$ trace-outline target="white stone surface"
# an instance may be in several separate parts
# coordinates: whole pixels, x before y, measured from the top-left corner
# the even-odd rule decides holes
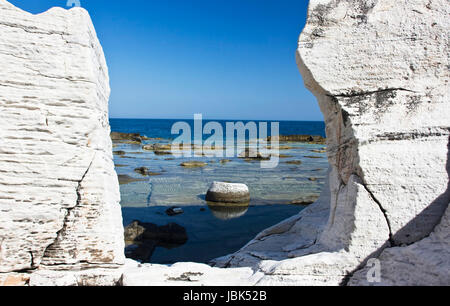
[[[450,119],[449,82],[449,53],[450,5],[448,1],[430,0],[403,1],[375,0],[310,0],[307,25],[300,36],[297,62],[307,87],[316,95],[325,118],[327,133],[328,155],[331,167],[329,178],[330,193],[301,214],[274,228],[271,239],[256,239],[238,252],[214,261],[217,266],[251,266],[266,274],[258,284],[348,284],[368,284],[366,277],[367,268],[358,271],[370,258],[379,258],[382,268],[382,278],[380,284],[409,285],[428,283],[449,285],[449,226],[446,217],[439,223],[450,201],[449,176],[450,171],[449,150]],[[315,219],[320,229],[316,229],[316,238],[305,244],[301,233],[310,226],[304,220]],[[437,234],[430,234],[438,223]],[[328,221],[323,223],[324,215],[328,215]]]
[[[380,269],[380,282],[369,282],[367,277],[368,273],[374,273],[370,270],[374,267],[369,265],[355,273],[350,280],[349,285],[356,286],[368,286],[372,285],[381,286],[429,286],[450,285],[450,208],[448,208],[441,222],[430,236],[420,241],[409,246],[401,247],[388,248],[378,257]]]
[[[240,193],[244,193],[248,194],[249,192],[248,186],[244,184],[233,183],[217,182],[213,182],[210,187],[209,191],[217,193],[225,193],[229,194]]]
[[[410,243],[427,236],[438,223],[449,202],[448,177],[447,171],[450,116],[449,97],[449,22],[450,6],[447,0],[379,1],[348,0],[344,1],[311,1],[308,22],[299,40],[298,63],[306,84],[317,97],[327,123],[329,159],[336,170],[340,181],[345,185],[352,174],[358,175],[367,190],[385,212],[395,244]]]
[[[240,268],[226,269],[214,268],[204,264],[192,263],[178,263],[171,266],[146,264],[133,267],[127,267],[122,277],[121,285],[126,286],[251,286],[256,284],[263,275],[260,271],[255,273],[251,268]]]
[[[217,182],[217,181],[212,183],[206,194],[206,200],[214,202],[237,203],[250,202],[250,194],[248,186],[244,184],[235,183]]]
[[[32,15],[17,8],[6,1],[0,0],[0,185],[0,273],[40,269],[74,270],[80,268],[99,268],[120,266],[124,261],[124,248],[119,186],[112,159],[112,145],[109,136],[108,110],[109,86],[108,71],[103,53],[88,13],[82,8],[67,10],[55,8],[38,15]]]
[[[99,268],[79,270],[38,270],[30,275],[28,285],[37,287],[42,286],[116,286],[120,281],[124,270],[122,266],[119,268],[114,268],[110,269],[106,268]]]

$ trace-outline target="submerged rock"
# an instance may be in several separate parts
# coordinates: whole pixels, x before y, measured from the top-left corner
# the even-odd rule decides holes
[[[126,252],[126,257],[145,262],[149,262],[154,251],[157,246],[168,248],[172,248],[180,246],[184,244],[188,241],[188,236],[185,228],[175,223],[170,223],[164,226],[159,226],[152,223],[145,223],[138,221],[133,221],[130,225],[126,226],[124,231],[125,243],[127,247]]]
[[[119,184],[121,185],[125,185],[130,183],[142,181],[146,181],[146,179],[140,179],[134,178],[128,175],[118,175]]]
[[[287,158],[291,158],[294,156],[285,154],[279,154],[278,157],[280,158],[284,158],[282,159]]]
[[[171,151],[154,151],[154,154],[159,156],[166,155],[172,155]]]
[[[142,167],[134,169],[134,171],[144,176],[147,176],[149,172],[149,169],[145,167]]]
[[[206,166],[208,164],[204,162],[194,161],[190,161],[188,162],[184,162],[179,165],[185,168],[201,168]]]
[[[144,167],[140,167],[133,170],[136,171],[134,172],[141,174],[143,176],[156,176],[161,175],[161,173],[151,172],[148,168]]]
[[[295,148],[291,146],[285,146],[281,145],[283,146],[268,146],[267,149],[270,150],[291,150]]]
[[[315,135],[280,135],[277,137],[273,137],[269,136],[267,139],[268,142],[279,140],[277,141],[284,142],[302,142],[314,144],[325,144],[326,140],[324,137]]]
[[[172,148],[171,144],[150,144],[149,145],[145,145],[141,148],[144,150],[149,151],[171,151],[172,149]]]
[[[184,244],[188,239],[187,233],[185,228],[175,223],[170,223],[164,226],[159,226],[155,224],[151,223],[146,223],[136,220],[129,225],[125,228],[124,233],[125,241],[127,244],[146,241],[147,240],[155,240],[169,244]]]
[[[126,154],[126,152],[124,151],[114,151],[113,154],[119,156],[125,156]]]
[[[288,161],[284,162],[287,164],[296,165],[301,165],[302,163],[302,161],[298,160],[290,160],[292,161]]]
[[[244,184],[229,183],[221,182],[213,182],[210,187],[206,195],[206,201],[214,202],[227,203],[246,203],[250,202],[250,194],[248,186]]]
[[[248,160],[270,160],[270,156],[264,156],[258,151],[254,149],[250,148],[246,148],[243,152],[240,153],[238,157],[241,158]]]
[[[111,132],[110,136],[113,142],[119,142],[135,144],[141,144],[144,139],[144,137],[137,133],[127,133],[115,132]]]

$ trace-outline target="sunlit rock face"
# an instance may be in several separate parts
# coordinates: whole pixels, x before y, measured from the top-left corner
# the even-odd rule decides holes
[[[21,271],[32,272],[38,270],[69,270],[92,268],[114,268],[124,263],[124,248],[119,187],[113,163],[108,117],[109,79],[104,55],[88,13],[82,8],[67,10],[55,8],[39,15],[32,15],[17,8],[4,0],[0,0],[0,199],[0,273],[5,280],[8,272]]]
[[[298,56],[298,62],[307,86],[317,97],[325,117],[329,142],[329,158],[333,168],[336,189],[341,190],[347,186],[352,176],[357,176],[369,196],[382,210],[390,229],[392,243],[396,245],[409,244],[427,236],[438,223],[448,205],[450,196],[448,188],[448,153],[450,117],[449,96],[449,19],[450,7],[448,1],[435,0],[396,1],[311,1],[308,23],[300,38]],[[339,191],[334,194],[339,198]]]
[[[329,187],[318,202],[300,214],[264,232],[237,253],[214,261],[219,266],[254,266],[265,273],[258,284],[371,284],[366,277],[370,267],[360,270],[370,258],[379,259],[381,279],[376,284],[410,285],[419,284],[450,284],[449,240],[448,208],[450,200],[449,181],[450,166],[449,155],[450,113],[449,88],[449,2],[436,0],[395,1],[383,0],[310,0],[307,24],[300,37],[297,55],[297,62],[307,87],[316,95],[326,121],[328,150],[330,164]],[[428,270],[430,276],[422,277]]]

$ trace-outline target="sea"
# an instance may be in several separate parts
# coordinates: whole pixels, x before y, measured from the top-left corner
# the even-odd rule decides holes
[[[128,244],[126,250],[127,256],[144,263],[165,264],[172,264],[176,262],[192,262],[207,263],[216,258],[236,252],[263,230],[301,212],[307,206],[298,204],[304,200],[318,197],[322,191],[327,173],[328,163],[324,145],[295,142],[280,143],[279,163],[276,168],[262,169],[259,161],[251,161],[236,157],[211,157],[199,156],[178,158],[168,155],[157,155],[152,151],[143,150],[140,144],[114,143],[114,151],[122,153],[113,155],[118,175],[122,178],[120,186],[123,221],[125,227],[135,221],[153,225],[152,230],[158,232],[153,243]],[[172,140],[179,136],[171,133],[174,124],[181,121],[186,123],[194,129],[194,120],[164,119],[110,119],[111,130],[115,132],[136,133],[151,138],[143,144],[170,144]],[[215,205],[204,200],[209,185],[215,181],[242,183],[249,185],[251,196],[250,205]],[[325,122],[305,121],[279,121],[279,135],[319,135],[325,137]],[[193,168],[182,167],[181,162],[198,161],[206,163],[205,167]],[[146,167],[154,175],[145,177],[134,170],[140,167]],[[182,214],[169,216],[166,211],[172,207],[181,208]],[[226,123],[237,120],[215,120],[225,129]],[[258,126],[260,122],[268,122],[270,136],[271,121],[254,121]],[[204,120],[203,125],[207,124],[209,120]]]

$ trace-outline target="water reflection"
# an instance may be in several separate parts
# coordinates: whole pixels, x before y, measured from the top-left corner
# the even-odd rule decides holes
[[[207,202],[207,204],[214,217],[221,220],[229,220],[238,218],[244,216],[248,211],[249,207],[249,203],[244,204],[228,203],[219,203]]]

